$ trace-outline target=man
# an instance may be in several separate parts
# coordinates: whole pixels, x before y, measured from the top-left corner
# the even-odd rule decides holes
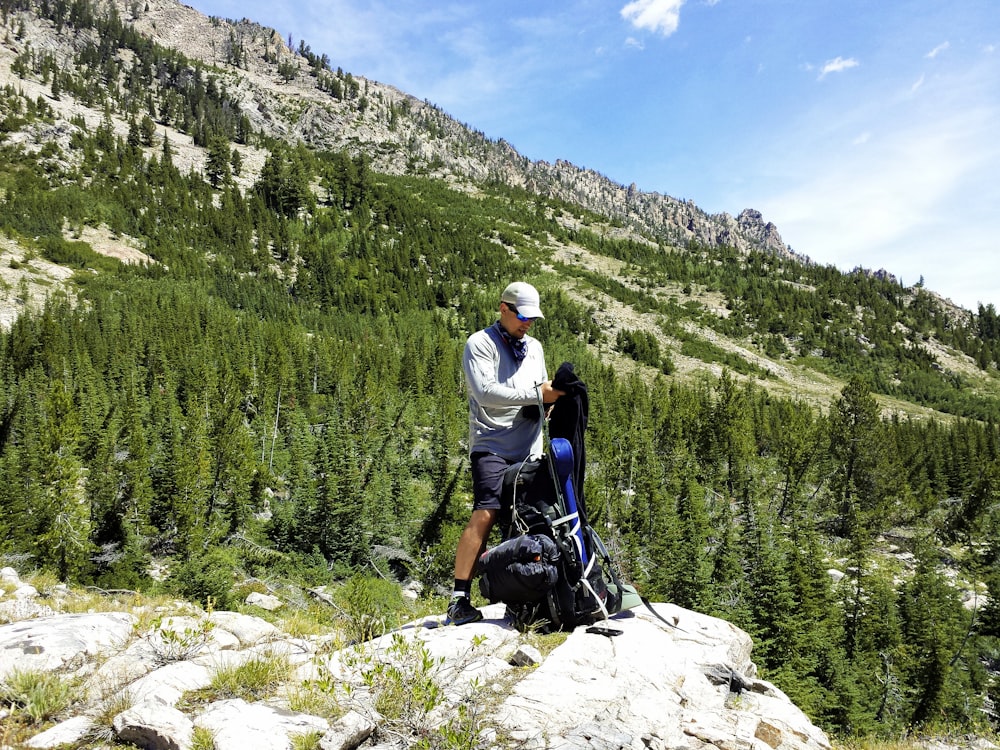
[[[488,328],[474,333],[468,338],[463,357],[463,367],[469,400],[470,454],[473,483],[473,509],[471,517],[460,538],[456,552],[454,593],[448,608],[448,623],[459,625],[482,620],[482,613],[471,604],[471,584],[477,561],[483,550],[501,509],[501,495],[503,476],[508,467],[542,452],[542,415],[538,406],[539,394],[544,404],[554,403],[563,393],[553,388],[547,376],[542,345],[527,333],[536,320],[543,318],[539,294],[533,286],[524,282],[513,282],[502,292],[499,308],[499,320]]]

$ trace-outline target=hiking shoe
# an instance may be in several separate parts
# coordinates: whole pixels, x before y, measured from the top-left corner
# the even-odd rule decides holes
[[[446,624],[453,625],[461,625],[476,622],[483,619],[483,615],[481,611],[472,606],[470,599],[466,597],[455,597],[449,604],[447,611]]]

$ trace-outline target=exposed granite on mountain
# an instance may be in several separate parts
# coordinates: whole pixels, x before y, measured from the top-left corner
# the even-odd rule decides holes
[[[247,19],[228,20],[207,16],[175,0],[103,0],[108,5],[114,5],[121,19],[155,42],[205,64],[207,73],[218,76],[253,128],[276,137],[322,149],[345,149],[368,154],[374,169],[389,173],[424,172],[462,185],[485,181],[497,181],[575,203],[654,237],[668,245],[729,245],[745,252],[754,248],[792,256],[773,224],[765,221],[758,211],[747,209],[735,218],[727,213],[707,214],[694,203],[616,183],[597,172],[563,161],[530,161],[505,141],[492,139],[447,115],[439,108],[388,85],[354,75],[349,79],[357,88],[357,94],[339,99],[318,87],[318,79],[308,57],[290,48],[277,31]],[[21,51],[28,38],[34,50],[45,50],[66,61],[94,32],[69,33],[66,25],[58,32],[53,24],[23,12],[30,22],[24,39],[8,41],[14,51]],[[324,75],[331,76],[339,69],[334,58]],[[298,69],[292,81],[278,72]],[[53,135],[35,135],[39,143],[50,141]],[[126,53],[121,62],[131,63]]]

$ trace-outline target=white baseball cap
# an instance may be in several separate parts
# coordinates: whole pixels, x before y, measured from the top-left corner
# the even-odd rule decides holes
[[[505,288],[501,296],[501,301],[515,307],[520,315],[530,318],[544,318],[540,307],[540,297],[538,291],[531,285],[525,282],[513,282]]]

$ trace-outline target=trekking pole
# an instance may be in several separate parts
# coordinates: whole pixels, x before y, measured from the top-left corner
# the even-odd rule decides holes
[[[535,383],[536,398],[542,422],[543,444],[546,447],[549,443],[549,433],[546,414],[541,389],[544,382]]]

